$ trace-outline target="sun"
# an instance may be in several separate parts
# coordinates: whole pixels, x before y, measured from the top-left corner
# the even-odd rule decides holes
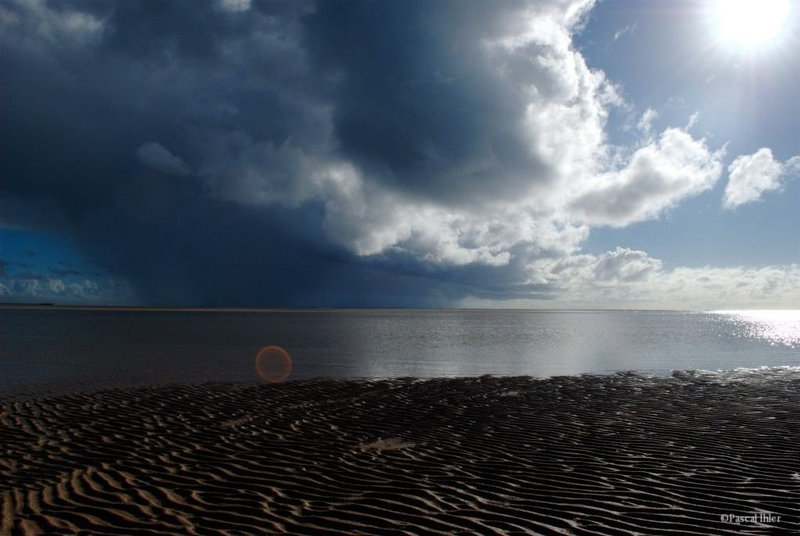
[[[741,47],[748,48],[768,43],[778,37],[785,24],[790,7],[789,0],[718,0],[715,5],[715,17],[718,29],[718,35],[723,41]]]

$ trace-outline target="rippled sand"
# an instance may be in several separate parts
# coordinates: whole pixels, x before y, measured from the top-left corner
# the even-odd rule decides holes
[[[713,381],[693,375],[656,380],[630,375],[547,379],[482,377],[469,379],[357,381],[298,381],[279,385],[215,384],[110,390],[4,403],[0,417],[0,488],[2,492],[2,534],[583,534],[769,534],[800,530],[800,375],[795,373],[757,381]],[[762,513],[761,520],[724,521],[729,515],[750,516]]]

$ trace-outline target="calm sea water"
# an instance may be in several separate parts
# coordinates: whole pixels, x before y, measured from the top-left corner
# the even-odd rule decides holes
[[[261,347],[277,344],[288,351],[294,363],[291,378],[422,377],[493,375],[529,375],[539,377],[634,370],[659,376],[678,370],[712,370],[800,364],[800,311],[749,311],[704,313],[612,311],[248,311],[244,312],[115,310],[0,309],[0,395],[57,391],[66,389],[182,382],[257,380],[253,359]]]

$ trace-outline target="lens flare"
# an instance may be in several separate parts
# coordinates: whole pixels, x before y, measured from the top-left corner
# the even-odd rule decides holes
[[[292,368],[292,360],[288,352],[279,346],[270,345],[261,349],[256,356],[255,363],[256,372],[260,378],[268,383],[280,383],[286,380],[290,375]]]

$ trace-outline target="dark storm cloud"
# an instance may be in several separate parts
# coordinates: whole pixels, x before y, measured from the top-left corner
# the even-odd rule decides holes
[[[282,141],[291,136],[303,138],[308,130],[303,113],[284,97],[300,98],[304,84],[295,85],[299,63],[292,58],[295,42],[293,23],[305,9],[300,3],[264,4],[254,16],[237,17],[211,2],[133,2],[77,2],[33,3],[3,2],[2,107],[2,191],[4,224],[33,227],[65,236],[83,251],[134,282],[145,301],[153,303],[208,303],[289,304],[322,267],[324,253],[316,236],[320,222],[271,207],[244,212],[232,204],[204,198],[204,182],[190,174],[192,161],[202,163],[203,142],[236,129],[256,139]],[[304,230],[298,237],[289,222]]]
[[[137,150],[137,156],[142,164],[162,173],[172,175],[187,175],[191,172],[189,166],[180,158],[172,154],[160,144],[150,142],[140,146]]]
[[[446,7],[423,3],[340,3],[257,2],[246,12],[231,12],[218,2],[127,1],[114,3],[85,1],[39,2],[3,1],[2,107],[0,119],[4,132],[0,157],[4,225],[18,225],[63,235],[83,253],[134,284],[145,302],[268,305],[440,305],[478,287],[481,277],[467,269],[442,277],[381,259],[366,261],[327,241],[323,229],[323,207],[312,199],[290,209],[268,200],[243,207],[252,196],[249,179],[266,175],[279,197],[302,181],[303,161],[347,157],[392,188],[441,201],[475,201],[477,195],[496,194],[537,164],[520,148],[513,120],[523,101],[496,98],[501,81],[485,76],[486,63],[475,63],[471,44],[457,35],[479,20],[449,20]],[[453,174],[461,166],[474,171]]]
[[[592,2],[588,0],[530,2],[287,2],[128,0],[121,2],[0,0],[0,126],[0,196],[2,225],[57,234],[118,281],[128,281],[144,303],[230,305],[441,306],[463,299],[556,298],[563,289],[552,267],[576,252],[589,232],[585,222],[624,223],[648,218],[698,189],[680,177],[651,195],[650,189],[623,208],[594,193],[642,191],[654,174],[603,168],[605,118],[614,96],[601,73],[591,71],[571,44],[570,33]],[[689,148],[701,172],[708,153],[685,133],[674,144],[658,143],[642,154],[669,178],[673,160],[663,158],[664,146],[682,154]],[[46,287],[56,297],[70,290],[61,280],[0,282],[30,292]],[[607,266],[609,280],[636,260],[628,256]],[[89,281],[79,291],[101,299]],[[592,181],[599,168],[605,180]]]
[[[512,196],[524,189],[523,182],[546,177],[544,164],[532,156],[524,144],[519,120],[525,110],[525,99],[498,73],[483,45],[480,33],[496,26],[504,11],[495,5],[469,3],[421,2],[323,2],[307,22],[306,42],[314,60],[314,66],[336,82],[331,89],[335,104],[333,119],[336,137],[342,152],[380,180],[398,188],[442,202],[473,202],[488,196],[494,199]]]

